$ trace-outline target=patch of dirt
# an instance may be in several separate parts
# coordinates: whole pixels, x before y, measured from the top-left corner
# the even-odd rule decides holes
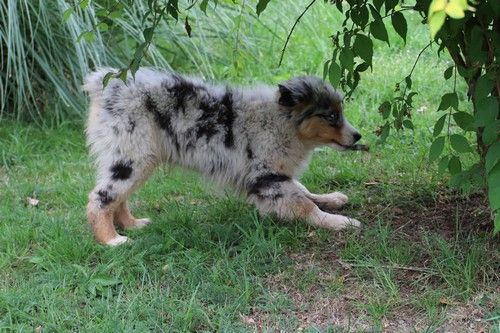
[[[446,239],[453,238],[457,233],[491,233],[493,228],[492,216],[488,207],[488,202],[486,196],[481,193],[476,193],[466,197],[457,193],[449,193],[444,192],[436,194],[435,198],[419,198],[408,204],[399,206],[387,206],[375,205],[371,207],[364,214],[366,221],[373,221],[377,217],[384,217],[384,219],[390,221],[396,232],[406,232],[411,239],[430,232],[438,234]]]
[[[425,286],[432,287],[432,279],[427,275],[425,262],[414,262],[418,267],[396,267],[398,296],[396,301],[377,324],[373,322],[373,316],[369,315],[366,305],[373,296],[373,288],[376,283],[370,278],[361,277],[354,272],[356,266],[342,261],[336,252],[343,243],[342,237],[336,237],[334,246],[326,249],[322,241],[318,240],[314,230],[310,236],[310,247],[302,253],[289,253],[288,257],[292,260],[291,273],[283,272],[267,277],[265,285],[271,293],[284,295],[291,301],[292,305],[283,309],[279,316],[256,307],[249,314],[240,315],[241,321],[250,328],[256,331],[269,331],[277,332],[300,331],[312,326],[323,330],[330,326],[347,332],[358,331],[411,332],[428,330],[442,332],[488,332],[493,323],[485,320],[498,305],[498,301],[494,301],[500,290],[485,292],[469,297],[467,302],[459,302],[443,298],[436,301],[435,307],[440,313],[433,322],[424,310],[415,306],[415,300],[424,290]],[[492,233],[492,222],[485,195],[475,194],[467,198],[457,194],[439,193],[433,198],[424,200],[420,199],[416,203],[393,207],[372,206],[368,211],[364,211],[365,221],[374,221],[378,216],[390,223],[395,237],[415,243],[422,242],[423,235],[436,234],[448,240],[454,239],[457,235],[466,236],[471,233],[479,234]],[[304,287],[292,278],[302,276],[314,270],[318,279]],[[328,289],[333,283],[342,285],[338,291]],[[288,318],[288,326],[283,326],[282,318]],[[423,283],[420,291],[417,280]],[[379,292],[379,297],[390,297]]]
[[[351,274],[349,266],[328,253],[319,256],[309,253],[289,254],[294,262],[293,266],[294,274],[305,274],[308,270],[320,268],[317,283],[304,290],[297,288],[293,282],[283,272],[268,277],[266,281],[266,287],[272,292],[284,294],[291,300],[292,306],[283,310],[278,316],[288,318],[295,318],[292,322],[294,327],[284,326],[270,313],[254,307],[250,313],[245,315],[240,314],[241,321],[254,331],[263,332],[271,331],[277,332],[303,331],[309,327],[314,327],[324,330],[330,327],[347,332],[359,331],[364,332],[370,331],[397,332],[419,332],[428,330],[440,332],[488,332],[492,323],[488,323],[485,319],[494,309],[493,301],[483,294],[477,294],[467,303],[461,303],[440,299],[438,305],[442,313],[435,322],[431,322],[423,312],[416,309],[410,305],[418,291],[402,287],[399,294],[400,300],[393,310],[377,324],[369,316],[364,306],[368,301],[369,289]],[[338,293],[327,292],[325,287],[335,279],[341,280],[343,287]],[[340,269],[332,270],[332,265],[336,265]]]

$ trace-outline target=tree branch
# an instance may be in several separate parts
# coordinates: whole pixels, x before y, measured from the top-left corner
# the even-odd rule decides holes
[[[312,0],[311,2],[299,16],[296,20],[291,29],[288,35],[285,43],[281,52],[280,59],[278,65],[278,67],[280,67],[283,59],[286,48],[293,32],[296,26],[299,22],[300,20],[310,8],[316,1],[317,0]]]

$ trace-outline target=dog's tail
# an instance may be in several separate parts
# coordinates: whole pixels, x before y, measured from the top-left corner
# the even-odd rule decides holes
[[[102,95],[105,88],[103,82],[104,78],[108,72],[115,73],[118,71],[113,68],[100,68],[86,75],[84,79],[84,83],[82,87],[84,91],[88,92],[91,98],[94,98]]]

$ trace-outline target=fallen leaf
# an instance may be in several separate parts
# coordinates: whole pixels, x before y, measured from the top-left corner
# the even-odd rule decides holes
[[[39,204],[39,200],[35,198],[28,197],[27,200],[28,198],[28,203],[32,206],[37,206]]]

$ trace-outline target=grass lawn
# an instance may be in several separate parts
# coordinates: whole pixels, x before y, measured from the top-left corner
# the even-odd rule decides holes
[[[363,229],[335,232],[312,228],[300,221],[289,223],[258,215],[256,210],[225,188],[219,188],[194,173],[172,168],[159,170],[131,199],[131,208],[137,217],[150,217],[154,222],[145,229],[125,233],[134,241],[113,249],[95,243],[84,218],[87,195],[93,186],[94,170],[85,148],[82,120],[44,127],[4,121],[0,124],[0,331],[59,332],[71,331],[90,332],[280,331],[291,332],[397,331],[500,332],[499,239],[492,236],[490,218],[483,194],[475,193],[466,196],[447,188],[447,176],[440,174],[427,158],[440,97],[453,83],[443,81],[441,71],[449,66],[445,57],[437,61],[432,49],[423,54],[412,81],[419,94],[414,99],[414,130],[392,134],[384,145],[378,145],[374,132],[382,121],[375,109],[394,94],[394,85],[407,75],[420,49],[427,44],[427,30],[423,25],[409,34],[407,49],[391,29],[391,47],[375,44],[374,71],[366,73],[353,99],[346,104],[348,116],[364,136],[363,141],[372,145],[370,153],[352,152],[343,154],[326,149],[316,150],[312,163],[301,180],[313,192],[343,191],[351,200],[341,213],[364,222]],[[277,82],[295,73],[320,73],[328,45],[328,26],[317,32],[314,15],[329,15],[319,3],[297,28],[281,69],[274,69],[287,27],[302,7],[287,9],[291,18],[263,16],[262,21],[282,39],[261,41],[264,54],[245,53],[243,44],[237,60],[241,65],[228,71],[224,64],[213,67],[213,75],[245,83],[256,81]],[[269,3],[271,13],[279,12],[278,1]],[[470,106],[461,94],[461,108]]]

